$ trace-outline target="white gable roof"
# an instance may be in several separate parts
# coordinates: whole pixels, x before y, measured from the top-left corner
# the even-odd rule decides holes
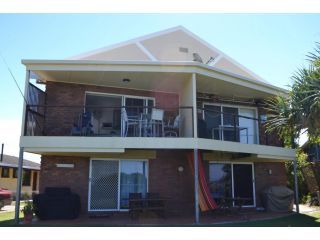
[[[69,58],[71,60],[83,60],[126,61],[130,60],[151,61],[158,61],[162,62],[175,61],[194,61],[195,56],[193,55],[199,56],[203,62],[222,70],[236,74],[259,81],[266,82],[266,81],[210,44],[200,38],[182,26],[178,26],[173,28],[172,28],[137,38],[117,44],[102,48]]]

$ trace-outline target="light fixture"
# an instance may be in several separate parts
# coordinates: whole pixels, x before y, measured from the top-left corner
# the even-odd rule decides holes
[[[179,166],[178,168],[178,172],[183,172],[184,170],[183,166]]]
[[[74,164],[68,164],[58,163],[57,162],[56,167],[61,168],[74,168]]]
[[[268,172],[269,175],[272,175],[272,169],[269,169]]]
[[[127,78],[124,78],[122,81],[125,83],[129,83],[131,80]]]

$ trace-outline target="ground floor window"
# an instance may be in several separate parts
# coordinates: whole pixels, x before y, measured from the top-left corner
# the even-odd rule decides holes
[[[144,195],[147,191],[148,168],[147,161],[143,160],[91,160],[89,188],[89,211],[112,210],[128,209],[128,201],[129,193],[141,193]]]
[[[22,185],[25,186],[30,186],[31,184],[31,170],[23,170],[23,176]]]
[[[10,176],[9,172],[10,174],[10,172],[8,167],[2,167],[1,177],[4,178],[9,178]]]
[[[17,168],[13,168],[13,178],[17,178],[18,174],[18,169]]]
[[[218,203],[223,199],[240,198],[244,200],[244,205],[249,206],[255,206],[254,180],[253,168],[253,164],[249,163],[227,163],[211,162],[209,165],[209,180],[210,190],[213,197]],[[235,201],[233,205],[237,205],[237,201]]]

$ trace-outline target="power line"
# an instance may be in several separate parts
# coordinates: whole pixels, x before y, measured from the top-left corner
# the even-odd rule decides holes
[[[18,84],[16,79],[13,74],[8,64],[5,59],[1,53],[0,51],[0,55],[3,61],[12,77],[18,89],[24,100],[27,105],[28,103],[23,93]]]

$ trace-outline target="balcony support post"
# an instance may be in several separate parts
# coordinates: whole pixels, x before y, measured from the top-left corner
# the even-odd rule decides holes
[[[19,224],[19,220],[20,206],[21,192],[22,180],[22,176],[23,160],[24,148],[22,147],[20,147],[19,157],[18,166],[18,170],[16,194],[15,211],[15,223],[18,224]]]
[[[195,224],[199,224],[199,182],[198,178],[199,172],[198,167],[199,169],[198,162],[198,149],[194,149],[194,187],[195,205]]]
[[[298,185],[297,170],[297,160],[296,156],[293,163],[294,165],[294,185],[295,199],[296,209],[296,213],[299,213],[300,212],[299,207],[299,200]]]

